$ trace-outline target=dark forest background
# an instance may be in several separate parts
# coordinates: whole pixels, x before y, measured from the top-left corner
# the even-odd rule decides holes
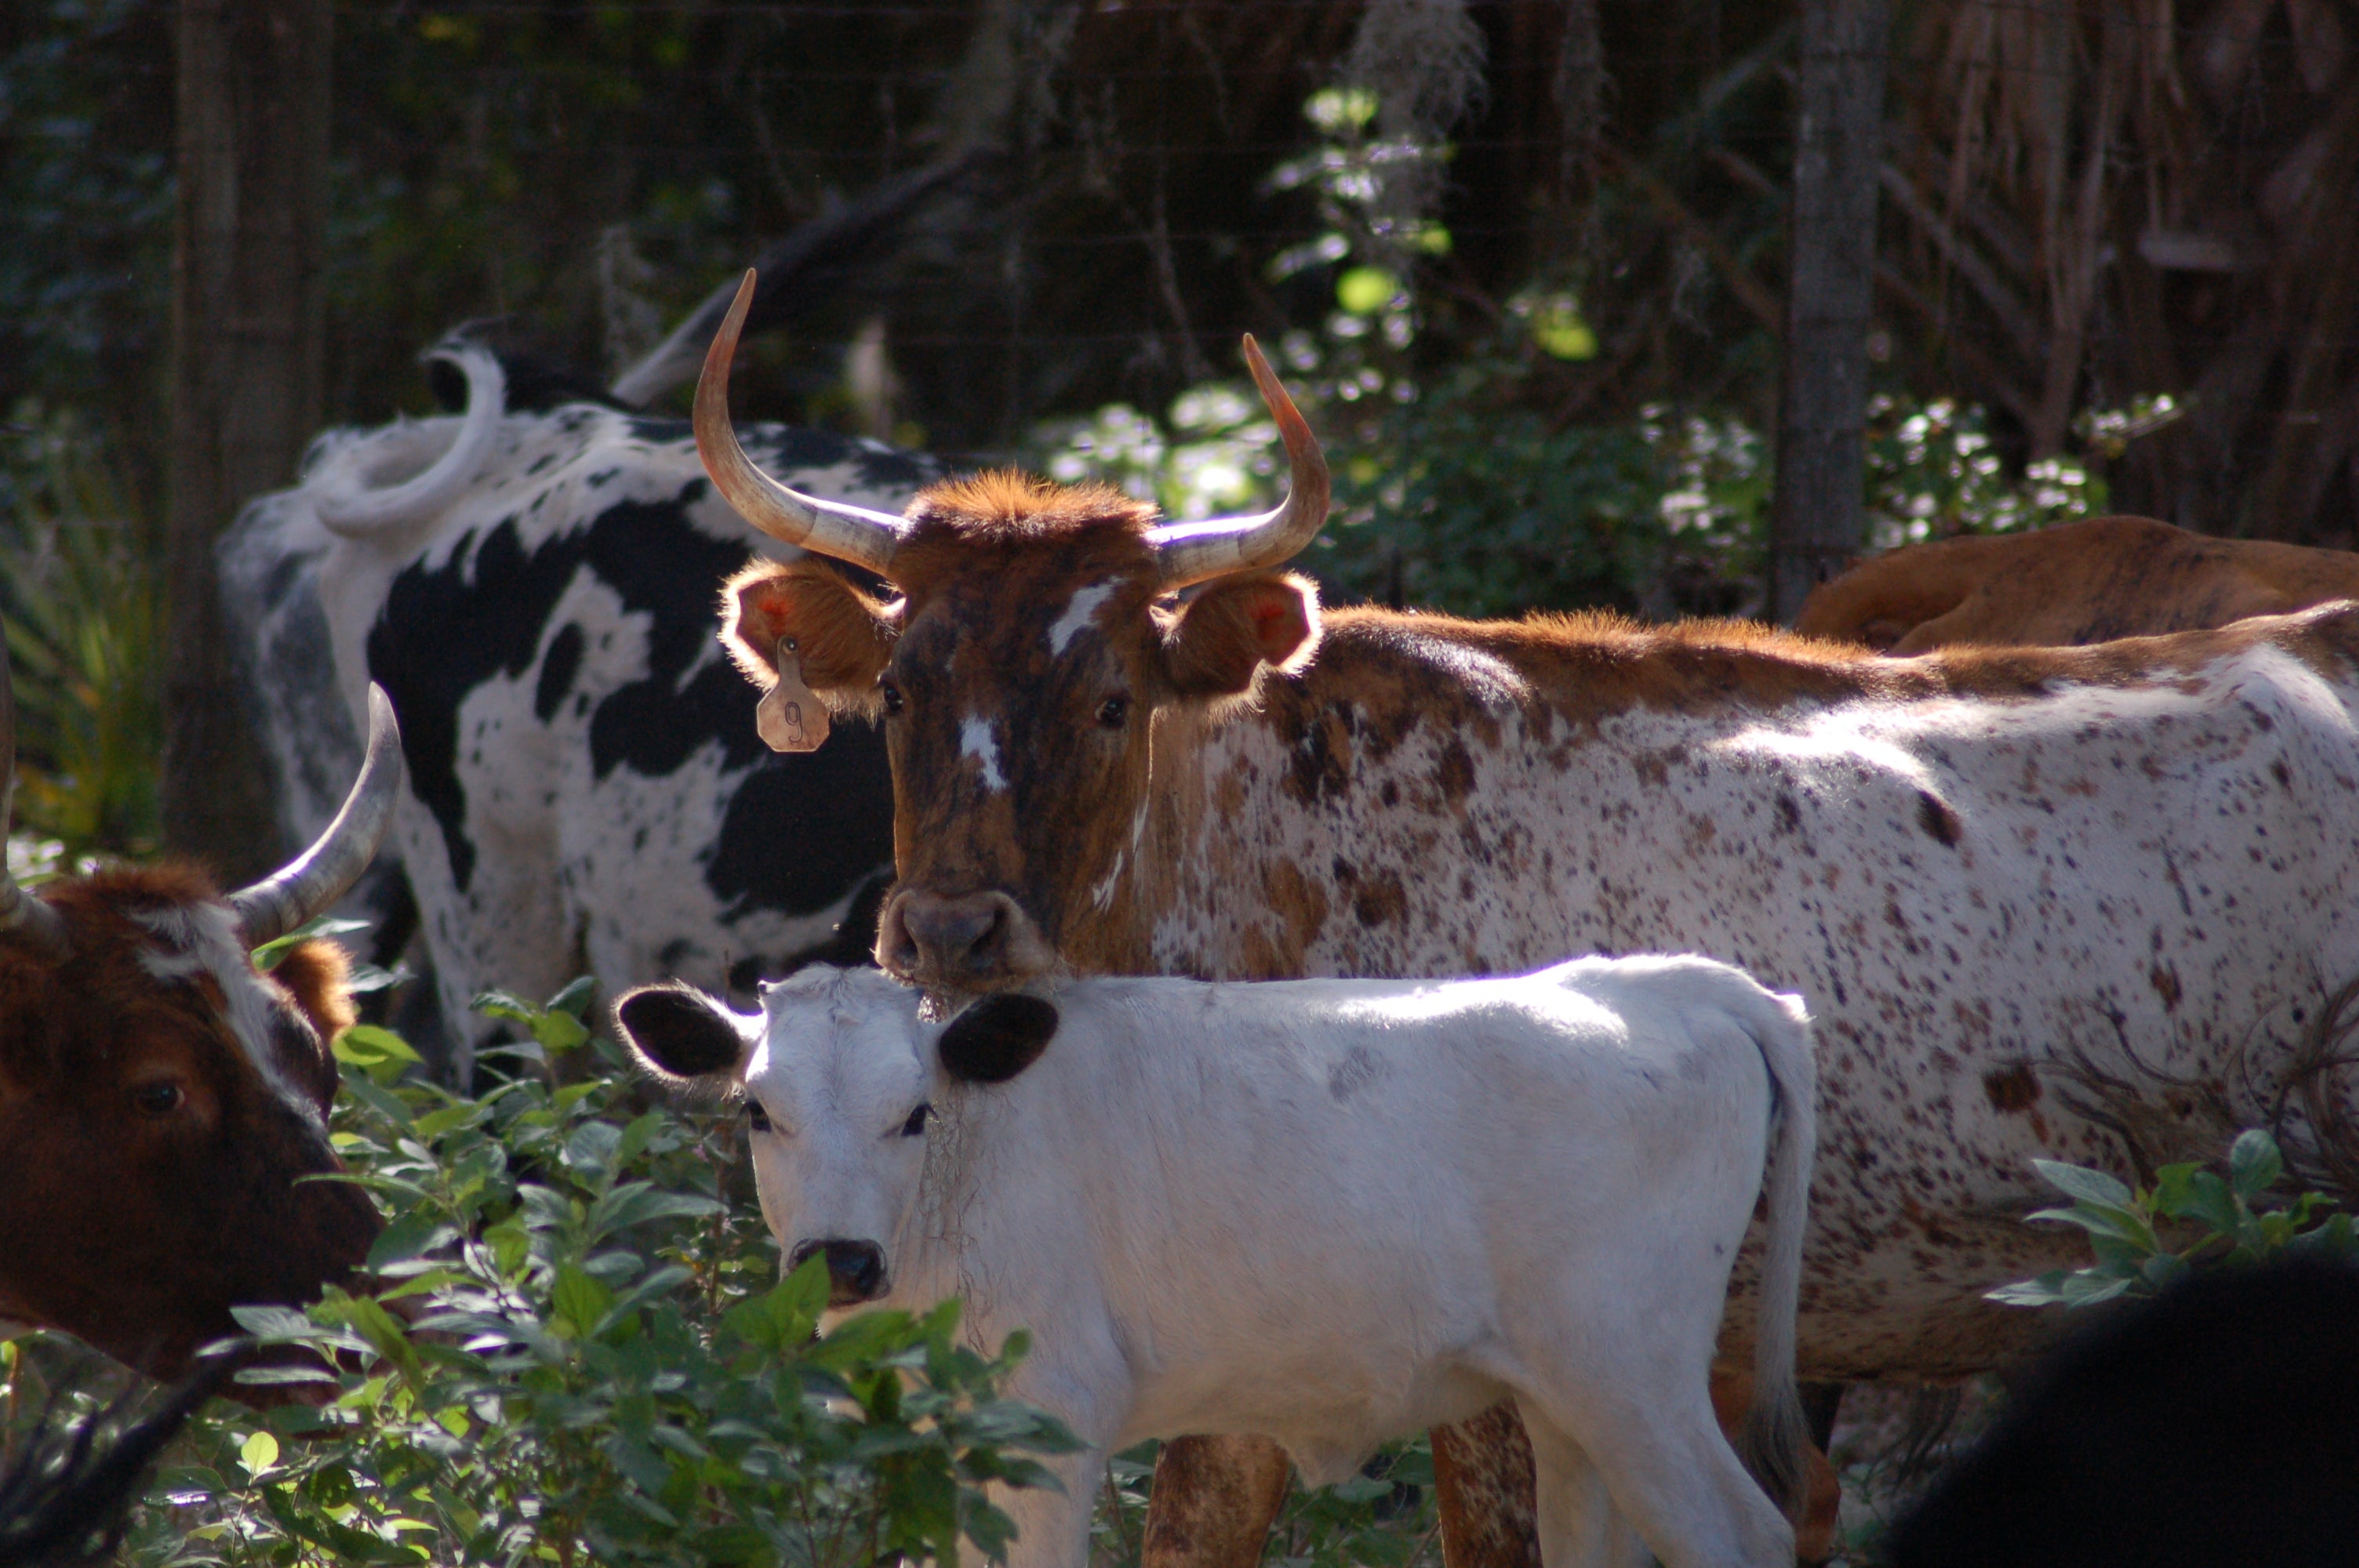
[[[1319,143],[1304,103],[1340,79],[1366,10],[1357,0],[1154,0],[1142,4],[543,4],[349,5],[337,10],[326,395],[332,419],[367,422],[426,405],[416,352],[460,319],[508,315],[588,366],[611,367],[776,236],[958,143],[992,142],[1004,154],[970,197],[778,346],[756,413],[823,417],[845,347],[871,317],[886,323],[906,433],[956,450],[1010,450],[1034,418],[1122,398],[1148,408],[1232,362],[1236,332],[1315,327],[1332,305],[1333,267],[1273,279],[1271,261],[1322,229],[1316,191],[1271,189],[1272,170]],[[2013,462],[2072,449],[2105,462],[2113,503],[2215,532],[2346,542],[2359,404],[2351,351],[2359,94],[2350,89],[2354,16],[2342,0],[1909,2],[1896,12],[1875,353],[1889,391],[1985,406],[1998,448]],[[1457,358],[1537,279],[1574,287],[1600,348],[1517,394],[1556,423],[1617,421],[1662,398],[1768,417],[1796,27],[1788,6],[1726,0],[1634,4],[1469,4],[1481,48],[1439,133],[1451,149],[1433,211],[1451,248],[1421,259],[1419,355]],[[120,441],[143,485],[156,482],[171,241],[174,29],[164,0],[28,0],[0,14],[0,407],[27,396],[85,411]],[[2117,455],[2074,417],[2170,395],[2184,416]],[[1432,87],[1436,61],[1409,61],[1378,88]]]

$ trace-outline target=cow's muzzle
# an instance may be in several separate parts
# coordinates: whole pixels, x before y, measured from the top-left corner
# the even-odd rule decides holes
[[[815,1255],[824,1253],[830,1281],[830,1306],[842,1307],[876,1300],[886,1292],[887,1279],[883,1249],[875,1242],[861,1240],[804,1240],[793,1248],[788,1256],[788,1271],[798,1269]]]
[[[997,890],[946,896],[918,890],[901,890],[889,900],[880,919],[876,956],[880,966],[899,978],[930,989],[960,992],[997,989],[1030,979],[1049,968],[1051,954],[1030,920],[1012,898]]]

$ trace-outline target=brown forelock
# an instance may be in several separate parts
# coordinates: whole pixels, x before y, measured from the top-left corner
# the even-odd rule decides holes
[[[1015,470],[994,470],[940,481],[917,493],[905,514],[915,526],[911,542],[896,554],[892,576],[906,588],[905,564],[910,546],[930,539],[951,539],[977,545],[1060,542],[1111,526],[1143,535],[1159,517],[1157,507],[1100,482],[1064,485]]]
[[[184,905],[212,893],[210,881],[190,867],[167,866],[103,872],[42,890],[65,916],[74,948],[66,963],[42,969],[8,944],[0,948],[0,1038],[5,1038],[16,1091],[0,1101],[0,1167],[10,1173],[0,1205],[0,1297],[18,1298],[43,1320],[160,1376],[171,1376],[199,1345],[235,1331],[231,1303],[303,1302],[363,1260],[380,1226],[370,1200],[347,1184],[297,1182],[341,1169],[319,1128],[277,1094],[245,1054],[223,1013],[212,977],[159,980],[139,960],[157,945],[124,911]],[[141,1110],[135,1091],[162,1080],[182,1088],[182,1106],[160,1117]]]
[[[278,1031],[274,1042],[295,1078],[326,1111],[332,1106],[340,1077],[331,1045],[336,1035],[358,1020],[349,989],[350,966],[347,953],[334,942],[316,938],[300,943],[284,953],[269,977],[288,993],[311,1027],[308,1040],[290,1029]]]
[[[836,711],[873,715],[876,702],[875,678],[889,654],[897,626],[897,611],[874,600],[819,559],[806,558],[786,564],[759,558],[727,579],[722,592],[722,641],[738,668],[765,692],[777,681],[777,652],[782,637],[794,637],[799,676]]]

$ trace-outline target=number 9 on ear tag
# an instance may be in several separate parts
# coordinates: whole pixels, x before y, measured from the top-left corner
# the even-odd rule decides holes
[[[778,679],[756,707],[756,726],[762,741],[779,752],[810,752],[821,746],[831,730],[827,708],[802,679],[795,640],[786,637],[777,645],[776,663]]]

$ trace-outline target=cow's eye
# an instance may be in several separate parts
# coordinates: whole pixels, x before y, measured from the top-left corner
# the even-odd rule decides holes
[[[1125,725],[1130,705],[1130,698],[1122,693],[1105,698],[1097,710],[1097,721],[1103,729],[1119,730]]]
[[[746,1119],[750,1129],[756,1132],[767,1132],[772,1130],[772,1124],[766,1109],[758,1101],[750,1101],[746,1108]]]
[[[133,1096],[135,1103],[140,1111],[147,1116],[158,1118],[169,1115],[184,1103],[185,1095],[178,1084],[166,1081],[145,1085],[135,1090]]]
[[[897,716],[904,710],[905,698],[897,684],[889,679],[880,679],[879,687],[884,711],[888,716]]]
[[[923,1134],[931,1112],[930,1105],[921,1102],[913,1109],[900,1130],[900,1135],[904,1137],[913,1137]]]

